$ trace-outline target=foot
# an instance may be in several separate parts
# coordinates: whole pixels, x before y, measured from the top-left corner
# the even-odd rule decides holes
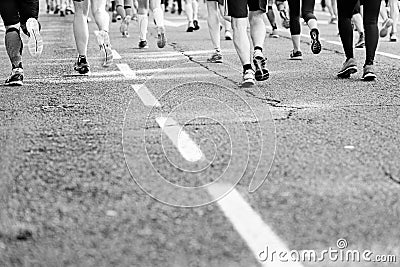
[[[131,20],[131,16],[129,15],[127,15],[122,21],[120,27],[120,31],[123,37],[128,37],[129,35],[128,30],[129,24]]]
[[[337,18],[335,17],[333,17],[329,20],[329,24],[337,24]]]
[[[397,42],[397,37],[396,33],[391,33],[390,36],[390,42]]]
[[[231,31],[227,30],[225,32],[225,40],[232,40],[233,38]]]
[[[29,38],[28,41],[28,50],[32,57],[39,57],[41,54],[43,50],[43,40],[40,34],[39,29],[40,28],[39,24],[37,20],[33,18],[29,18],[26,23],[26,29],[28,33]]]
[[[350,78],[350,75],[356,73],[357,71],[357,64],[354,58],[350,58],[345,61],[342,67],[338,73],[337,72],[337,77],[340,78]]]
[[[200,29],[199,24],[197,20],[195,20],[193,21],[194,29],[195,30],[199,30]]]
[[[103,67],[108,67],[112,64],[113,60],[113,55],[110,42],[109,36],[107,32],[103,30],[101,31],[97,31],[96,34],[98,43],[100,48],[100,52],[103,59]]]
[[[258,81],[263,81],[268,79],[269,77],[269,73],[267,68],[266,67],[266,59],[261,51],[257,49],[257,50],[254,51],[253,59],[253,63],[254,63],[256,69],[255,74],[255,79]]]
[[[207,62],[212,63],[223,63],[222,54],[220,52],[216,51],[211,55],[211,57],[207,59]]]
[[[75,62],[74,70],[78,72],[79,74],[84,75],[88,75],[90,72],[90,67],[87,61],[86,57],[80,56],[79,56],[76,63]]]
[[[189,21],[188,27],[186,31],[187,32],[193,32],[194,30],[194,23],[190,22]]]
[[[142,49],[148,48],[148,45],[146,40],[140,40],[138,46],[141,50]]]
[[[280,37],[278,33],[277,29],[274,29],[269,35],[270,38],[279,38]]]
[[[364,48],[365,44],[365,41],[364,34],[360,34],[359,39],[355,45],[355,48]]]
[[[303,59],[302,52],[300,51],[296,51],[292,50],[290,56],[290,60],[301,60]]]
[[[7,86],[22,86],[23,84],[23,69],[21,68],[15,68],[11,70],[13,71],[12,72],[9,78],[6,80],[4,85]]]
[[[287,29],[291,28],[290,27],[290,21],[285,10],[282,10],[278,13],[280,13],[280,17],[282,18],[282,26]]]
[[[318,29],[312,29],[310,32],[311,40],[312,38],[311,47],[311,51],[315,54],[319,54],[321,52],[322,48],[321,44],[319,40],[319,33]]]
[[[380,37],[386,37],[388,33],[388,29],[393,25],[393,20],[389,18],[387,19],[386,19],[382,25],[382,30],[381,28],[379,35],[380,33]]]
[[[112,14],[112,23],[116,23],[117,21],[117,13],[115,10]]]
[[[255,85],[255,75],[254,70],[250,69],[247,69],[243,74],[243,79],[240,87],[247,88],[251,87]]]
[[[165,34],[165,28],[160,28],[159,31],[157,39],[157,46],[160,48],[164,48],[166,44],[167,40]]]
[[[372,81],[376,79],[376,73],[375,75],[373,65],[364,65],[363,69],[363,73],[362,80],[367,81]]]

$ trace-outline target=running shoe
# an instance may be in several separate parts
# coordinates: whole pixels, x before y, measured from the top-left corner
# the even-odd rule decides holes
[[[219,52],[215,51],[211,56],[211,57],[207,59],[207,62],[212,63],[223,63],[222,54]]]
[[[194,29],[195,30],[199,30],[200,29],[199,24],[197,20],[195,20],[193,21]]]
[[[337,24],[337,19],[338,18],[334,17],[329,20],[329,24]]]
[[[22,86],[23,84],[23,69],[21,68],[15,68],[11,70],[13,71],[12,72],[9,78],[6,80],[4,85],[7,86]]]
[[[100,52],[103,59],[103,67],[108,67],[112,64],[113,60],[113,55],[110,42],[109,36],[107,32],[103,30],[101,31],[97,31],[95,32],[100,49]]]
[[[60,10],[60,17],[65,17],[65,12],[62,10]]]
[[[350,58],[345,61],[342,67],[338,73],[337,72],[337,77],[340,78],[350,78],[350,75],[356,72],[357,72],[357,64],[354,58]]]
[[[285,10],[281,10],[279,13],[281,18],[282,18],[282,26],[287,29],[291,28],[290,27],[290,21]]]
[[[127,15],[122,21],[120,27],[120,31],[123,37],[125,37],[125,38],[129,36],[128,30],[129,24],[131,20],[131,16],[129,15]]]
[[[138,46],[141,50],[142,49],[148,48],[148,45],[146,40],[140,40]]]
[[[57,4],[54,10],[54,14],[58,14],[60,10],[60,6],[58,5]]]
[[[78,73],[82,75],[86,75],[90,74],[90,67],[87,61],[86,57],[80,56],[79,56],[76,63],[75,62],[74,70],[78,72]]]
[[[364,65],[363,70],[362,80],[367,81],[372,81],[376,79],[376,73],[375,75],[373,65]]]
[[[28,40],[28,50],[32,57],[39,57],[41,54],[43,50],[43,40],[41,36],[39,31],[40,27],[38,22],[37,20],[33,18],[29,18],[26,23],[26,31],[27,29],[29,39]]]
[[[232,40],[233,38],[231,31],[227,30],[225,32],[225,40]]]
[[[251,87],[255,85],[255,75],[254,70],[250,69],[249,69],[244,72],[243,73],[243,79],[240,87],[247,88]]]
[[[296,51],[296,52],[293,50],[292,49],[290,56],[290,60],[301,60],[303,59],[302,52],[300,51]]]
[[[118,14],[116,17],[117,20],[122,20],[122,16]]]
[[[365,44],[365,38],[363,33],[360,33],[359,38],[359,39],[355,45],[355,48],[364,48]]]
[[[390,42],[397,42],[397,37],[396,33],[391,33],[390,36]]]
[[[117,13],[115,10],[112,14],[112,23],[116,23],[117,21]]]
[[[315,54],[319,54],[321,52],[322,48],[321,44],[319,40],[319,33],[318,29],[312,29],[310,32],[311,40],[312,38],[311,47],[311,51]]]
[[[380,37],[384,37],[387,36],[388,32],[388,30],[393,24],[393,20],[389,18],[387,19],[386,19],[382,25],[382,30],[381,28],[379,35],[380,33]]]
[[[277,29],[274,29],[269,35],[270,38],[279,38],[280,37],[278,33]]]
[[[255,66],[256,69],[255,74],[255,79],[258,81],[263,81],[268,79],[269,77],[269,73],[267,68],[266,67],[266,59],[261,51],[257,49],[257,50],[254,51],[253,58],[253,62]]]
[[[160,48],[164,48],[166,44],[167,40],[165,34],[165,28],[161,27],[163,28],[160,28],[157,39],[157,46]]]
[[[193,32],[194,30],[194,28],[193,23],[189,22],[188,27],[186,31],[187,32]]]

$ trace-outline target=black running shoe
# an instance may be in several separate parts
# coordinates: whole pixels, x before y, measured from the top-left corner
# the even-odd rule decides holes
[[[290,60],[301,60],[303,59],[302,52],[300,51],[295,51],[293,49],[290,55]]]
[[[90,67],[88,63],[87,62],[86,57],[79,56],[77,62],[75,63],[74,70],[78,72],[79,74],[84,75],[88,75],[90,72]]]
[[[9,78],[6,80],[4,85],[7,86],[22,86],[23,84],[23,69],[21,68],[15,68],[11,70],[13,71],[12,72]]]
[[[189,22],[188,27],[186,31],[187,32],[193,32],[195,30],[193,25],[194,23],[193,24]]]
[[[357,64],[354,58],[350,58],[346,60],[343,65],[339,72],[337,73],[337,77],[340,78],[350,78],[350,75],[355,73],[356,71],[357,73]]]
[[[193,22],[194,26],[194,30],[199,30],[200,29],[199,24],[197,20],[194,20]]]
[[[269,77],[269,73],[267,68],[266,67],[266,59],[260,50],[255,50],[253,57],[253,62],[256,70],[255,73],[255,79],[258,81],[263,81],[268,79]]]
[[[315,54],[319,54],[321,52],[322,48],[321,44],[319,40],[319,33],[318,29],[313,29],[310,31],[310,35],[312,40],[311,47],[311,51]]]
[[[140,41],[139,42],[138,47],[141,49],[148,48],[148,45],[146,40],[142,40]]]
[[[375,72],[374,74],[374,70],[373,65],[365,65],[363,69],[363,73],[362,80],[367,81],[372,81],[376,79],[377,78]]]

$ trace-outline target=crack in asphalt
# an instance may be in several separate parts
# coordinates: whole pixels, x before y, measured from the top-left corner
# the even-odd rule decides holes
[[[388,179],[395,183],[400,185],[400,177],[398,178],[399,177],[394,177],[394,175],[383,166],[381,166],[382,169],[384,173],[385,178],[390,178]]]

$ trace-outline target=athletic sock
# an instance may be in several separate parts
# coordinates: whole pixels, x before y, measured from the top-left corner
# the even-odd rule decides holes
[[[147,36],[148,20],[148,15],[146,14],[139,14],[138,17],[139,28],[140,32],[140,36],[139,36],[141,41],[146,40],[147,40]]]
[[[193,3],[192,7],[193,5],[193,18],[194,20],[198,20],[198,14],[199,4],[197,0],[193,0],[192,4]]]
[[[7,52],[13,67],[14,68],[20,65],[22,61],[22,54],[23,44],[20,36],[20,32],[19,29],[14,28],[10,28],[6,31],[5,40],[5,44]]]
[[[159,7],[158,7],[153,10],[153,15],[157,26],[160,27],[164,27],[164,18],[162,9]]]

